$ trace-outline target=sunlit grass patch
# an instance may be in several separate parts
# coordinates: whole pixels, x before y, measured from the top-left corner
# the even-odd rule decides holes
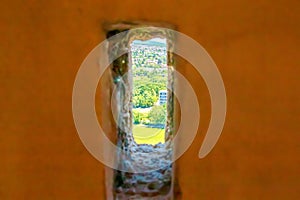
[[[166,142],[165,141],[165,129],[153,128],[142,125],[134,125],[133,128],[133,135],[134,139],[137,144],[149,144],[154,145],[161,142],[162,143]]]

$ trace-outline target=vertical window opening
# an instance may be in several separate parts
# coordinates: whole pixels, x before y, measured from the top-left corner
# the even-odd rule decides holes
[[[172,140],[174,132],[174,102],[172,90],[174,82],[173,74],[174,60],[173,55],[170,51],[174,46],[174,37],[167,30],[154,27],[147,29],[141,28],[141,25],[132,23],[113,24],[107,28],[107,36],[108,38],[120,32],[127,31],[124,41],[110,41],[108,48],[108,53],[109,57],[114,57],[119,51],[130,49],[129,53],[125,53],[117,59],[113,61],[111,68],[112,82],[116,91],[113,97],[116,103],[112,106],[116,107],[117,125],[115,134],[117,135],[117,146],[127,153],[125,158],[118,154],[116,163],[123,169],[138,169],[144,172],[134,173],[117,170],[113,170],[112,173],[106,173],[107,185],[107,198],[116,200],[127,199],[173,199],[175,179],[174,163],[172,163],[173,148],[172,144]]]
[[[137,40],[132,41],[130,45],[130,52],[133,88],[132,98],[133,106],[132,110],[133,114],[133,127],[132,131],[134,140],[137,144],[149,144],[153,145],[165,142],[165,127],[167,115],[167,85],[168,79],[167,56],[167,44],[165,38],[154,38],[145,41]]]

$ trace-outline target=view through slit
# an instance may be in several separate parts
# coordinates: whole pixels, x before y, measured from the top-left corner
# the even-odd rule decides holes
[[[107,193],[112,192],[113,199],[117,200],[130,199],[147,200],[152,200],[156,199],[167,200],[173,199],[174,192],[173,189],[175,177],[174,164],[172,163],[173,153],[174,113],[173,89],[174,81],[173,77],[174,61],[173,54],[169,52],[174,48],[173,36],[167,31],[156,28],[151,28],[151,30],[145,29],[132,29],[126,33],[126,37],[120,42],[112,40],[109,44],[109,56],[112,57],[120,51],[129,51],[113,61],[111,73],[116,89],[115,96],[114,95],[117,114],[117,145],[121,151],[116,152],[116,164],[120,170],[114,170],[113,173],[112,191],[108,187]],[[119,33],[115,30],[108,32],[108,37]]]
[[[137,144],[149,144],[153,145],[165,142],[165,127],[167,115],[167,88],[168,78],[167,55],[167,48],[166,39],[154,38],[145,41],[135,40],[130,44],[131,52],[130,58],[131,58],[132,73],[133,79],[133,99],[132,97],[133,105],[133,138]]]

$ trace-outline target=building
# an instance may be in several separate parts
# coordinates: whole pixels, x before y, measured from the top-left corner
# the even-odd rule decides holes
[[[159,93],[159,104],[162,105],[166,103],[167,101],[167,90],[160,90]]]

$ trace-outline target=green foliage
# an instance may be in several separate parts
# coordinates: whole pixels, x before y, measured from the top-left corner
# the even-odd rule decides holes
[[[142,123],[145,124],[149,123],[148,114],[149,113],[143,112],[138,111],[140,110],[134,109],[133,110],[133,122],[134,124],[138,124]]]
[[[166,120],[166,106],[164,105],[161,105],[157,106],[153,106],[150,111],[149,114],[149,119],[151,124],[165,124]]]
[[[140,85],[140,86],[134,89],[133,100],[134,107],[139,107],[144,108],[153,106],[154,104],[157,100],[157,96],[155,90],[152,89],[154,88],[148,87],[145,85]]]
[[[140,108],[145,108],[153,106],[158,100],[158,96],[159,90],[165,89],[166,88],[163,84],[159,84],[146,82],[140,81],[136,81],[134,86],[133,99],[133,104],[135,108],[142,107]]]
[[[156,46],[137,45],[132,51],[132,60],[133,86],[133,108],[147,108],[151,107],[158,101],[159,97],[159,90],[166,90],[167,78],[168,74],[167,63],[167,56],[166,49],[165,45],[160,46],[154,45]]]
[[[141,113],[139,111],[135,110],[133,110],[133,123],[136,124],[140,124],[141,120]]]

